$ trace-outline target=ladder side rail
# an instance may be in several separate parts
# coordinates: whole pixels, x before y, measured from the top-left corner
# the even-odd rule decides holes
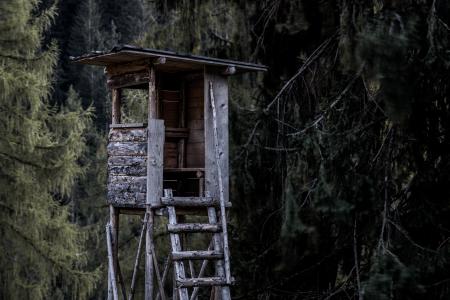
[[[214,233],[213,235],[212,244],[213,242],[213,246],[212,248],[216,251],[222,251],[222,246],[220,233]],[[224,267],[224,261],[220,260],[216,260],[215,263],[216,275],[219,277],[223,278],[225,274]],[[208,215],[209,223],[212,224],[217,224],[217,218],[216,209],[213,207],[208,207]],[[221,292],[222,300],[230,300],[231,296],[229,286],[222,286],[221,288]]]
[[[231,284],[230,258],[228,241],[228,237],[226,216],[226,212],[224,192],[222,177],[222,171],[220,165],[220,154],[218,140],[217,120],[215,102],[214,98],[213,85],[212,81],[209,81],[210,100],[212,109],[213,119],[213,130],[215,150],[216,162],[217,169],[218,175],[219,191],[220,199],[220,212],[222,227],[223,245],[225,276],[227,284]]]
[[[173,261],[175,272],[176,283],[177,281],[186,279],[184,264],[182,261]],[[182,251],[181,244],[181,240],[179,234],[175,233],[170,233],[172,252]],[[177,224],[177,219],[175,210],[175,206],[168,206],[167,209],[168,210],[169,224],[173,225]],[[189,300],[189,297],[187,288],[178,288],[179,296],[179,300]],[[172,197],[172,190],[168,189],[164,190],[165,197]]]

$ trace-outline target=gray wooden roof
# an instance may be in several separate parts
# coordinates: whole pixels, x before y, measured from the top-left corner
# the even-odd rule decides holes
[[[96,51],[76,57],[70,57],[71,61],[75,63],[103,66],[107,66],[125,63],[148,59],[159,58],[166,58],[166,63],[158,67],[162,71],[202,70],[204,66],[223,67],[235,67],[237,72],[262,71],[267,71],[267,66],[256,64],[232,60],[214,58],[196,55],[182,54],[170,51],[158,50],[127,45],[115,46],[111,51]]]

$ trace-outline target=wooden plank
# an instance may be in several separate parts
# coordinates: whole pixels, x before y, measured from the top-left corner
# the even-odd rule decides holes
[[[124,124],[110,124],[110,129],[115,128],[133,128],[146,127],[146,123],[126,123]]]
[[[212,224],[190,223],[186,223],[182,224],[172,225],[168,224],[167,227],[168,232],[175,233],[181,233],[188,232],[192,233],[197,232],[211,232],[213,233],[218,232],[221,230],[220,226],[216,224]]]
[[[142,207],[145,205],[146,201],[146,193],[132,192],[108,192],[107,195],[107,202],[115,206],[128,207]]]
[[[150,78],[149,79],[149,74],[146,70],[142,72],[132,73],[122,74],[124,75],[113,76],[107,79],[107,85],[111,88],[115,89],[134,86],[148,83]]]
[[[218,277],[208,277],[204,278],[192,278],[188,279],[180,280],[177,281],[179,286],[185,288],[192,287],[219,286],[223,286],[227,285],[227,284],[224,278]]]
[[[163,183],[163,175],[164,131],[164,120],[150,119],[148,128],[149,138],[149,149],[147,165],[147,204],[154,206],[160,204],[160,199],[162,195]]]
[[[154,213],[150,204],[154,196],[160,198],[159,186],[160,184],[162,189],[162,159],[164,139],[164,127],[163,123],[156,121],[158,114],[158,108],[156,90],[155,69],[153,65],[148,68],[149,80],[148,118],[148,139],[147,180],[146,211],[149,217],[146,230],[146,257],[145,280],[145,299],[149,300],[153,299],[154,281],[154,267],[152,251],[153,251],[153,234],[154,226],[153,221]],[[151,194],[151,192],[155,192],[157,194]]]
[[[131,62],[118,64],[112,64],[107,66],[106,69],[108,76],[114,76],[129,73],[137,72],[141,72],[145,70],[147,70],[148,66],[152,59],[148,58],[144,59],[135,60]]]
[[[183,260],[203,260],[207,259],[211,260],[216,259],[222,259],[223,257],[223,253],[218,251],[207,251],[195,250],[193,251],[180,251],[172,252],[172,258],[174,261]]]
[[[109,177],[107,186],[108,188],[108,192],[124,192],[145,193],[147,189],[147,185],[146,184],[147,180],[146,176],[119,176],[111,175]]]
[[[166,136],[166,138],[185,138],[189,137],[190,128],[166,128],[165,132]]]
[[[112,128],[110,129],[108,138],[109,142],[147,142],[147,129],[143,127],[141,128],[132,127],[130,128]]]
[[[115,182],[116,180],[115,176],[128,176],[135,177],[135,176],[139,177],[146,176],[147,160],[145,156],[110,156],[108,159],[108,182]]]
[[[147,164],[147,160],[146,156],[110,156],[108,159],[108,165],[111,166],[145,166],[145,168]]]
[[[107,154],[110,156],[145,156],[147,153],[147,142],[110,142],[107,146]]]
[[[205,99],[209,99],[204,103],[208,103],[205,107],[205,190],[210,192],[213,198],[219,199],[220,195],[218,173],[216,162],[214,135],[214,126],[212,108],[210,103],[209,88],[209,81],[212,81],[214,88],[214,92],[216,112],[219,154],[219,163],[222,174],[223,193],[225,202],[229,202],[229,146],[228,123],[228,86],[226,77],[212,73],[205,69]]]
[[[147,170],[146,166],[108,166],[108,170],[110,175],[116,175],[127,176],[125,175],[132,176],[145,176],[147,171]]]
[[[202,207],[215,206],[219,205],[219,201],[218,200],[211,197],[162,197],[161,200],[162,204],[169,206],[186,207]]]

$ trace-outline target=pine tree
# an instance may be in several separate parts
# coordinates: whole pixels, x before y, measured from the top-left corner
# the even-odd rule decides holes
[[[0,237],[0,299],[83,299],[92,291],[97,279],[96,273],[84,270],[86,261],[85,244],[85,235],[80,228],[69,222],[69,211],[64,204],[77,177],[83,173],[83,169],[78,165],[77,160],[85,149],[83,135],[90,123],[91,114],[89,110],[82,110],[79,103],[73,102],[67,107],[49,107],[49,98],[53,69],[56,63],[57,49],[55,44],[43,44],[43,34],[51,22],[55,14],[54,8],[40,9],[38,0],[24,1],[18,0],[0,2],[1,17],[0,22],[0,109],[2,116],[0,120]]]

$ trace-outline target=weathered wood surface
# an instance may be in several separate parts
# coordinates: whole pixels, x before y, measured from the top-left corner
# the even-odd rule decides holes
[[[107,79],[107,85],[111,88],[120,88],[133,86],[138,85],[145,84],[149,82],[149,74],[147,71],[143,71],[145,72],[131,73],[115,76],[111,76],[111,77]]]
[[[154,275],[153,250],[154,249],[153,244],[154,215],[152,210],[147,208],[146,212],[148,216],[146,230],[145,256],[145,281],[144,279],[145,285],[145,299],[153,299],[154,281]]]
[[[109,176],[108,184],[109,190],[116,192],[120,191],[127,192],[136,192],[145,193],[147,189],[146,182],[147,176]]]
[[[110,176],[118,175],[139,176],[145,176],[147,170],[146,166],[138,165],[132,165],[126,166],[128,165],[121,166],[123,165],[108,165],[108,169]],[[142,160],[144,164],[145,162],[146,164],[146,160]]]
[[[224,278],[218,277],[207,277],[205,278],[197,278],[183,279],[177,280],[179,286],[182,287],[186,288],[190,287],[211,286],[225,286],[226,282]],[[232,299],[230,298],[224,298],[227,299]]]
[[[149,140],[153,141],[149,143],[149,149],[147,165],[147,204],[154,206],[160,204],[160,199],[162,195],[163,185],[163,161],[164,129],[164,120],[151,119],[149,122]]]
[[[228,177],[228,173],[223,174],[222,169],[221,159],[224,159],[221,156],[221,147],[219,146],[218,125],[218,118],[215,101],[213,83],[213,82],[209,80],[211,109],[213,117],[213,129],[215,152],[217,173],[218,177],[219,190],[220,208],[220,214],[222,225],[223,246],[224,258],[225,273],[226,279],[228,284],[231,284],[231,279],[229,250],[227,229],[226,210],[225,204],[227,200],[224,194],[224,187],[223,180],[224,176]]]
[[[168,224],[167,229],[169,233],[184,233],[188,232],[192,233],[197,232],[211,232],[213,233],[218,232],[222,229],[219,225],[215,224],[211,224],[205,223],[206,224],[198,223],[186,223],[182,224],[172,225]]]
[[[225,275],[226,271],[225,270],[225,266],[223,260],[216,260],[215,263],[216,276],[226,281]],[[222,237],[221,233],[214,233],[212,238],[213,244],[213,250],[215,251],[222,252],[223,250],[222,241]],[[206,210],[208,210],[208,219],[210,224],[218,224],[217,219],[217,215],[215,207],[210,207]],[[228,286],[221,287],[220,293],[223,300],[231,300],[231,295],[230,290]],[[205,192],[208,197],[210,192]]]
[[[114,128],[110,129],[109,134],[109,142],[147,142],[147,130],[146,128],[142,128],[130,127],[126,128],[122,127],[123,128]]]
[[[216,259],[222,259],[223,257],[223,253],[218,251],[207,251],[195,250],[193,251],[178,251],[172,252],[172,258],[174,261],[183,260],[198,260],[211,259],[209,260]]]
[[[162,204],[169,206],[186,207],[201,207],[216,206],[220,205],[218,200],[211,197],[162,197],[161,200]]]
[[[147,152],[147,142],[109,142],[107,148],[107,154],[110,156],[145,156]]]
[[[146,129],[146,123],[128,123],[118,124],[112,123],[114,124],[110,124],[109,128],[111,129],[116,128],[136,128],[145,127]]]
[[[149,79],[148,120],[148,150],[149,148],[147,163],[147,179],[146,183],[147,187],[146,204],[146,212],[148,215],[148,221],[146,231],[146,245],[145,288],[145,299],[153,299],[154,283],[154,276],[153,249],[154,212],[151,207],[151,195],[150,193],[157,189],[160,183],[162,189],[162,152],[159,148],[163,147],[164,139],[164,124],[156,121],[158,114],[158,108],[156,90],[155,68],[152,64],[148,69]],[[152,142],[158,143],[157,148],[153,148]],[[152,175],[161,176],[161,178],[152,178]],[[162,129],[158,127],[162,125]],[[161,175],[159,170],[161,167]]]
[[[111,286],[113,297],[114,300],[118,300],[117,276],[116,273],[114,258],[114,253],[112,241],[111,225],[110,224],[106,225],[107,248],[108,256],[109,278]]]
[[[186,279],[184,264],[182,261],[174,261],[175,276],[175,280],[177,281]],[[179,235],[180,234],[172,233],[170,234],[171,244],[171,248],[172,252],[178,252],[182,251],[181,242]],[[169,224],[173,225],[177,225],[177,218],[174,206],[169,206],[168,208]],[[179,295],[180,300],[189,300],[188,294],[188,290],[184,288],[178,289]],[[165,189],[164,192],[164,196],[167,198],[173,198],[172,190]]]
[[[133,61],[128,63],[116,64],[109,65],[106,67],[106,71],[109,77],[110,76],[114,76],[129,73],[137,72],[141,72],[145,70],[147,70],[149,63],[151,63],[151,59],[149,58],[145,58],[147,59],[141,59]]]
[[[220,195],[218,173],[216,161],[213,113],[210,98],[209,82],[213,82],[214,92],[214,98],[216,110],[216,119],[218,138],[219,160],[222,176],[223,191],[225,202],[229,202],[229,146],[228,123],[228,89],[227,78],[207,71],[209,70],[205,68],[204,81],[205,79],[204,92],[207,105],[204,106],[205,114],[205,190],[209,191],[212,197],[219,199]]]
[[[107,199],[108,203],[116,206],[131,207],[142,207],[145,205],[146,201],[146,193],[134,192],[119,192],[119,193],[111,191],[112,192],[108,191],[107,195]]]

